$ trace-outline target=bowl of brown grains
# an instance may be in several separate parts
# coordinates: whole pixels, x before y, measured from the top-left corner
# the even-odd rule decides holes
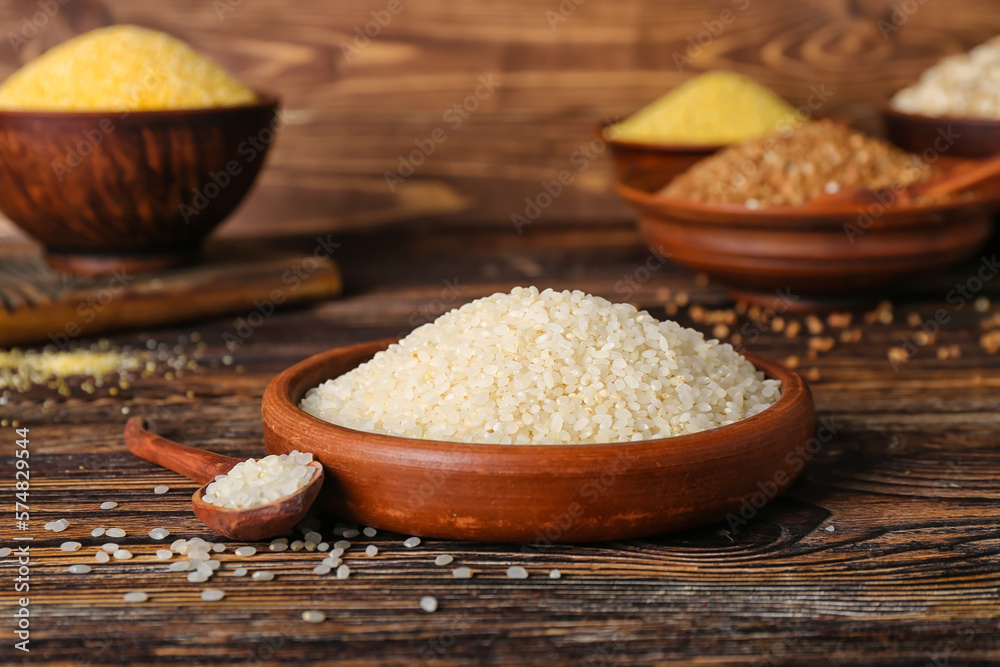
[[[927,186],[948,178],[952,170],[967,169],[970,162],[941,157],[930,163],[876,139],[829,121],[820,121],[730,147],[704,160],[669,182],[650,173],[617,183],[617,191],[638,214],[638,229],[644,241],[676,262],[704,272],[728,285],[735,297],[763,305],[804,310],[878,298],[878,290],[970,256],[984,243],[990,232],[990,213],[1000,207],[1000,180],[993,178],[961,192],[944,196],[924,196]]]

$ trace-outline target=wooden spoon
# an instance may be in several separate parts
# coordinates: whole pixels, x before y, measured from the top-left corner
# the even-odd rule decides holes
[[[323,467],[317,460],[308,464],[316,470],[306,487],[273,502],[253,509],[235,509],[219,507],[205,502],[203,498],[206,487],[219,475],[227,474],[241,460],[183,445],[149,432],[143,419],[135,416],[126,423],[124,437],[128,449],[137,456],[185,476],[204,485],[192,495],[194,514],[207,526],[219,533],[234,540],[247,541],[261,540],[283,534],[301,521],[316,498],[324,481]]]
[[[942,176],[918,183],[897,192],[891,190],[875,191],[862,188],[848,188],[832,194],[825,194],[804,203],[801,207],[816,211],[831,210],[840,210],[851,205],[865,205],[877,202],[887,205],[892,205],[902,201],[911,201],[920,197],[931,198],[943,198],[963,191],[983,183],[1000,175],[1000,153],[985,160],[979,161],[972,161],[950,170]]]

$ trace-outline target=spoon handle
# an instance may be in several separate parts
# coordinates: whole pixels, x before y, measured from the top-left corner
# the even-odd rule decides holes
[[[125,425],[124,437],[127,447],[134,455],[185,476],[203,485],[213,481],[216,476],[228,473],[241,459],[229,457],[183,445],[149,432],[143,419],[139,417],[131,417]]]
[[[935,197],[950,195],[997,177],[1000,173],[1000,153],[967,167],[954,170],[942,178],[926,182],[915,187],[920,195]]]

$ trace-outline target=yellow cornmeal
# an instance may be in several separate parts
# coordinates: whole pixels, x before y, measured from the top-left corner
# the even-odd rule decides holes
[[[162,32],[129,25],[119,25],[93,30],[54,47],[13,74],[0,87],[0,108],[28,110],[74,110],[113,111],[199,108],[247,104],[256,101],[254,93],[234,78],[225,70],[184,43]]]
[[[609,136],[619,140],[649,143],[703,145],[715,145],[735,143],[768,135],[777,130],[792,127],[800,123],[795,109],[769,89],[741,75],[725,71],[716,71],[701,75],[682,84],[632,116],[608,130]]]

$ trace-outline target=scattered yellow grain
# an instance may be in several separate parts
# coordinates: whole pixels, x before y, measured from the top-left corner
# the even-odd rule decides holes
[[[807,316],[805,321],[807,328],[812,335],[818,335],[824,331],[824,323],[816,316],[811,314]]]
[[[809,339],[809,349],[824,352],[831,350],[835,344],[834,338],[830,337],[822,337],[814,336]]]
[[[890,361],[894,363],[899,363],[908,361],[910,357],[910,353],[903,347],[892,347],[887,351],[887,356]]]
[[[845,328],[851,325],[852,319],[852,313],[848,312],[831,312],[827,317],[827,325],[831,327],[840,328]]]
[[[1000,329],[988,331],[980,337],[980,346],[986,351],[991,354],[996,354],[1000,349]]]

